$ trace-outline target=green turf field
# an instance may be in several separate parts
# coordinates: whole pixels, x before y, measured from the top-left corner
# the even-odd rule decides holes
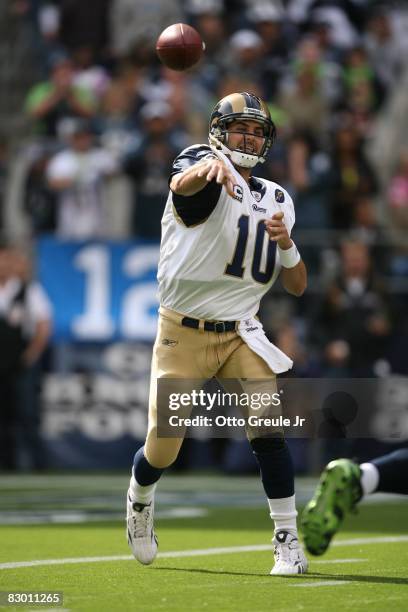
[[[361,505],[358,516],[349,518],[335,544],[324,557],[311,559],[309,575],[284,578],[268,576],[273,561],[270,547],[271,523],[256,478],[164,477],[159,497],[157,527],[161,555],[152,566],[144,567],[130,559],[124,533],[124,520],[120,520],[127,477],[111,476],[58,477],[0,477],[0,591],[64,591],[63,606],[42,606],[42,610],[193,610],[224,611],[361,610],[408,610],[408,548],[407,503],[401,498],[379,498],[379,502]],[[300,500],[306,500],[313,482],[302,480],[298,487]],[[43,561],[35,565],[24,562]],[[23,609],[40,609],[31,605]],[[8,611],[22,607],[7,607]]]

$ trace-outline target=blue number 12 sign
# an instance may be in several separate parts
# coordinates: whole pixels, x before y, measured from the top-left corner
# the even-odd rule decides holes
[[[54,308],[54,339],[76,341],[153,340],[156,332],[158,303],[156,274],[159,255],[159,245],[155,243],[135,242],[68,242],[46,237],[38,241],[38,278],[49,296]]]

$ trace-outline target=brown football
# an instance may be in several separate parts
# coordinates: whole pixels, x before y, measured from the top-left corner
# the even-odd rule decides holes
[[[181,71],[188,69],[197,63],[201,57],[205,47],[200,35],[194,28],[186,24],[181,23],[177,23],[166,28],[160,35],[156,44],[156,52],[161,62],[170,69]]]

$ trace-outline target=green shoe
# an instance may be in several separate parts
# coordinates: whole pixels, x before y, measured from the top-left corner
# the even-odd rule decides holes
[[[359,465],[348,459],[339,459],[330,462],[322,473],[314,496],[304,509],[301,518],[301,527],[303,532],[305,546],[312,555],[321,555],[326,551],[332,538],[339,529],[346,513],[354,510],[362,495],[362,490],[360,482],[360,475],[361,471]]]

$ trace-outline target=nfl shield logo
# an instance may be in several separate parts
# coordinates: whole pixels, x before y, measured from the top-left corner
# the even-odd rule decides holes
[[[275,200],[280,203],[284,202],[284,194],[282,190],[278,189],[276,189],[275,192]]]

